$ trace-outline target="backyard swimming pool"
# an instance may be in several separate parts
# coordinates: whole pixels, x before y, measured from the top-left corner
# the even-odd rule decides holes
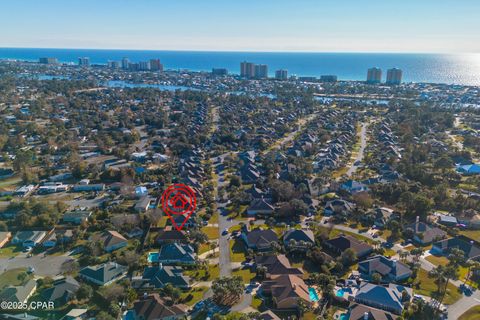
[[[312,302],[316,302],[319,301],[319,298],[317,293],[315,289],[310,287],[309,289],[308,287],[310,299]]]
[[[159,253],[157,252],[149,252],[147,257],[147,261],[150,263],[153,263],[158,262],[159,257]]]
[[[349,288],[341,288],[337,290],[335,294],[338,297],[342,297],[346,294],[344,293],[352,293],[352,290]]]

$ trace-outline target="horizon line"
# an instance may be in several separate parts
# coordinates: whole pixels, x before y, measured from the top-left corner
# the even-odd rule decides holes
[[[256,50],[215,50],[205,49],[207,50],[199,49],[145,49],[137,48],[133,49],[121,48],[95,48],[91,47],[87,48],[71,47],[20,47],[0,46],[0,49],[39,49],[62,50],[87,50],[110,51],[149,51],[156,52],[154,51],[173,52],[208,52],[231,53],[321,53],[344,54],[432,54],[455,55],[463,55],[480,54],[480,52],[441,52],[419,51],[327,51],[293,50],[283,50],[285,51],[277,50],[270,51]]]

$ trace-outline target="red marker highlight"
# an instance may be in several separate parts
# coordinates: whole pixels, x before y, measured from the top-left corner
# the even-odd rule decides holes
[[[191,188],[186,185],[182,184],[175,184],[168,187],[163,193],[161,199],[162,208],[164,212],[168,215],[173,225],[179,232],[196,209],[196,199],[195,192]],[[179,215],[185,216],[183,221],[180,226],[175,222],[174,217]]]

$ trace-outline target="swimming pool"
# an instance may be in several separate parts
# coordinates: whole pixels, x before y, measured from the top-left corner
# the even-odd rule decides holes
[[[346,294],[344,293],[350,293],[352,292],[350,288],[341,288],[337,290],[335,294],[338,297],[342,297]]]
[[[150,263],[158,262],[159,257],[159,253],[157,252],[149,252],[147,257],[147,261]]]
[[[310,287],[308,288],[309,292],[310,301],[315,302],[319,301],[319,298],[317,293],[315,289]]]
[[[348,320],[349,318],[347,314],[345,313],[344,313],[340,315],[338,319],[341,320]]]

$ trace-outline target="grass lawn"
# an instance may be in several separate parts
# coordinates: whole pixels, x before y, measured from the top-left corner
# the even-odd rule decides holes
[[[474,306],[461,315],[458,320],[480,320],[480,306]]]
[[[441,256],[430,255],[425,258],[425,259],[430,262],[436,266],[440,265],[445,266],[447,265],[449,261],[447,257]]]
[[[359,234],[342,230],[336,229],[332,229],[329,235],[329,239],[334,238],[341,234],[349,235],[361,241],[363,241],[370,244],[373,244],[374,241],[366,237]],[[324,226],[318,226],[318,230],[328,232],[329,228],[328,228]]]
[[[414,285],[414,290],[416,293],[432,297],[435,297],[437,290],[437,285],[435,284],[433,279],[429,278],[428,272],[423,269],[419,269],[417,277],[417,281],[419,281],[419,289]],[[447,287],[447,292],[443,303],[449,305],[454,303],[462,297],[461,293],[459,292],[457,287],[450,283],[449,283]]]
[[[162,216],[157,224],[157,227],[164,228],[165,228],[166,224],[169,219],[167,216]]]
[[[23,281],[19,279],[20,275],[26,273],[27,268],[16,268],[18,269],[13,269],[5,271],[5,272],[0,275],[0,289],[2,289],[7,286],[11,285],[13,286],[17,286],[21,285],[33,276],[29,275],[23,280]]]
[[[198,252],[199,255],[206,252],[211,250],[210,245],[209,243],[202,243],[204,244],[200,244]]]
[[[0,188],[3,188],[11,190],[11,189],[15,189],[15,185],[16,186],[22,181],[20,176],[14,176],[3,180],[0,180]]]
[[[463,230],[459,233],[474,240],[480,240],[480,230]]]
[[[19,254],[22,250],[22,249],[20,246],[10,245],[0,249],[0,257],[3,258],[8,258],[13,257]]]
[[[193,278],[198,281],[211,281],[215,279],[219,278],[220,272],[219,266],[218,264],[216,265],[210,265],[208,266],[208,270],[201,268],[203,269],[195,270],[188,270],[184,271],[184,274]]]
[[[251,307],[257,309],[258,311],[261,307],[263,303],[263,301],[264,300],[260,299],[256,294],[252,299]]]
[[[230,251],[231,261],[234,262],[241,262],[245,261],[246,257],[246,255],[245,257],[246,251],[245,245],[242,240],[236,239],[234,240],[230,240]]]
[[[211,224],[215,224],[218,223],[219,216],[218,212],[215,212],[211,217],[209,221],[207,221]]]
[[[206,287],[195,287],[189,291],[182,294],[181,297],[181,302],[189,306],[191,306],[203,299],[203,296],[205,293],[210,288]]]
[[[204,232],[210,240],[215,240],[219,238],[219,231],[218,227],[211,227],[207,226],[201,228],[202,232]]]
[[[241,226],[239,225],[235,225],[229,228],[229,232],[232,233],[236,231],[240,231],[241,230]]]
[[[240,269],[232,271],[232,275],[235,276],[241,276],[243,280],[244,283],[247,284],[256,276],[256,273],[251,271],[249,268],[245,268],[247,269]]]

